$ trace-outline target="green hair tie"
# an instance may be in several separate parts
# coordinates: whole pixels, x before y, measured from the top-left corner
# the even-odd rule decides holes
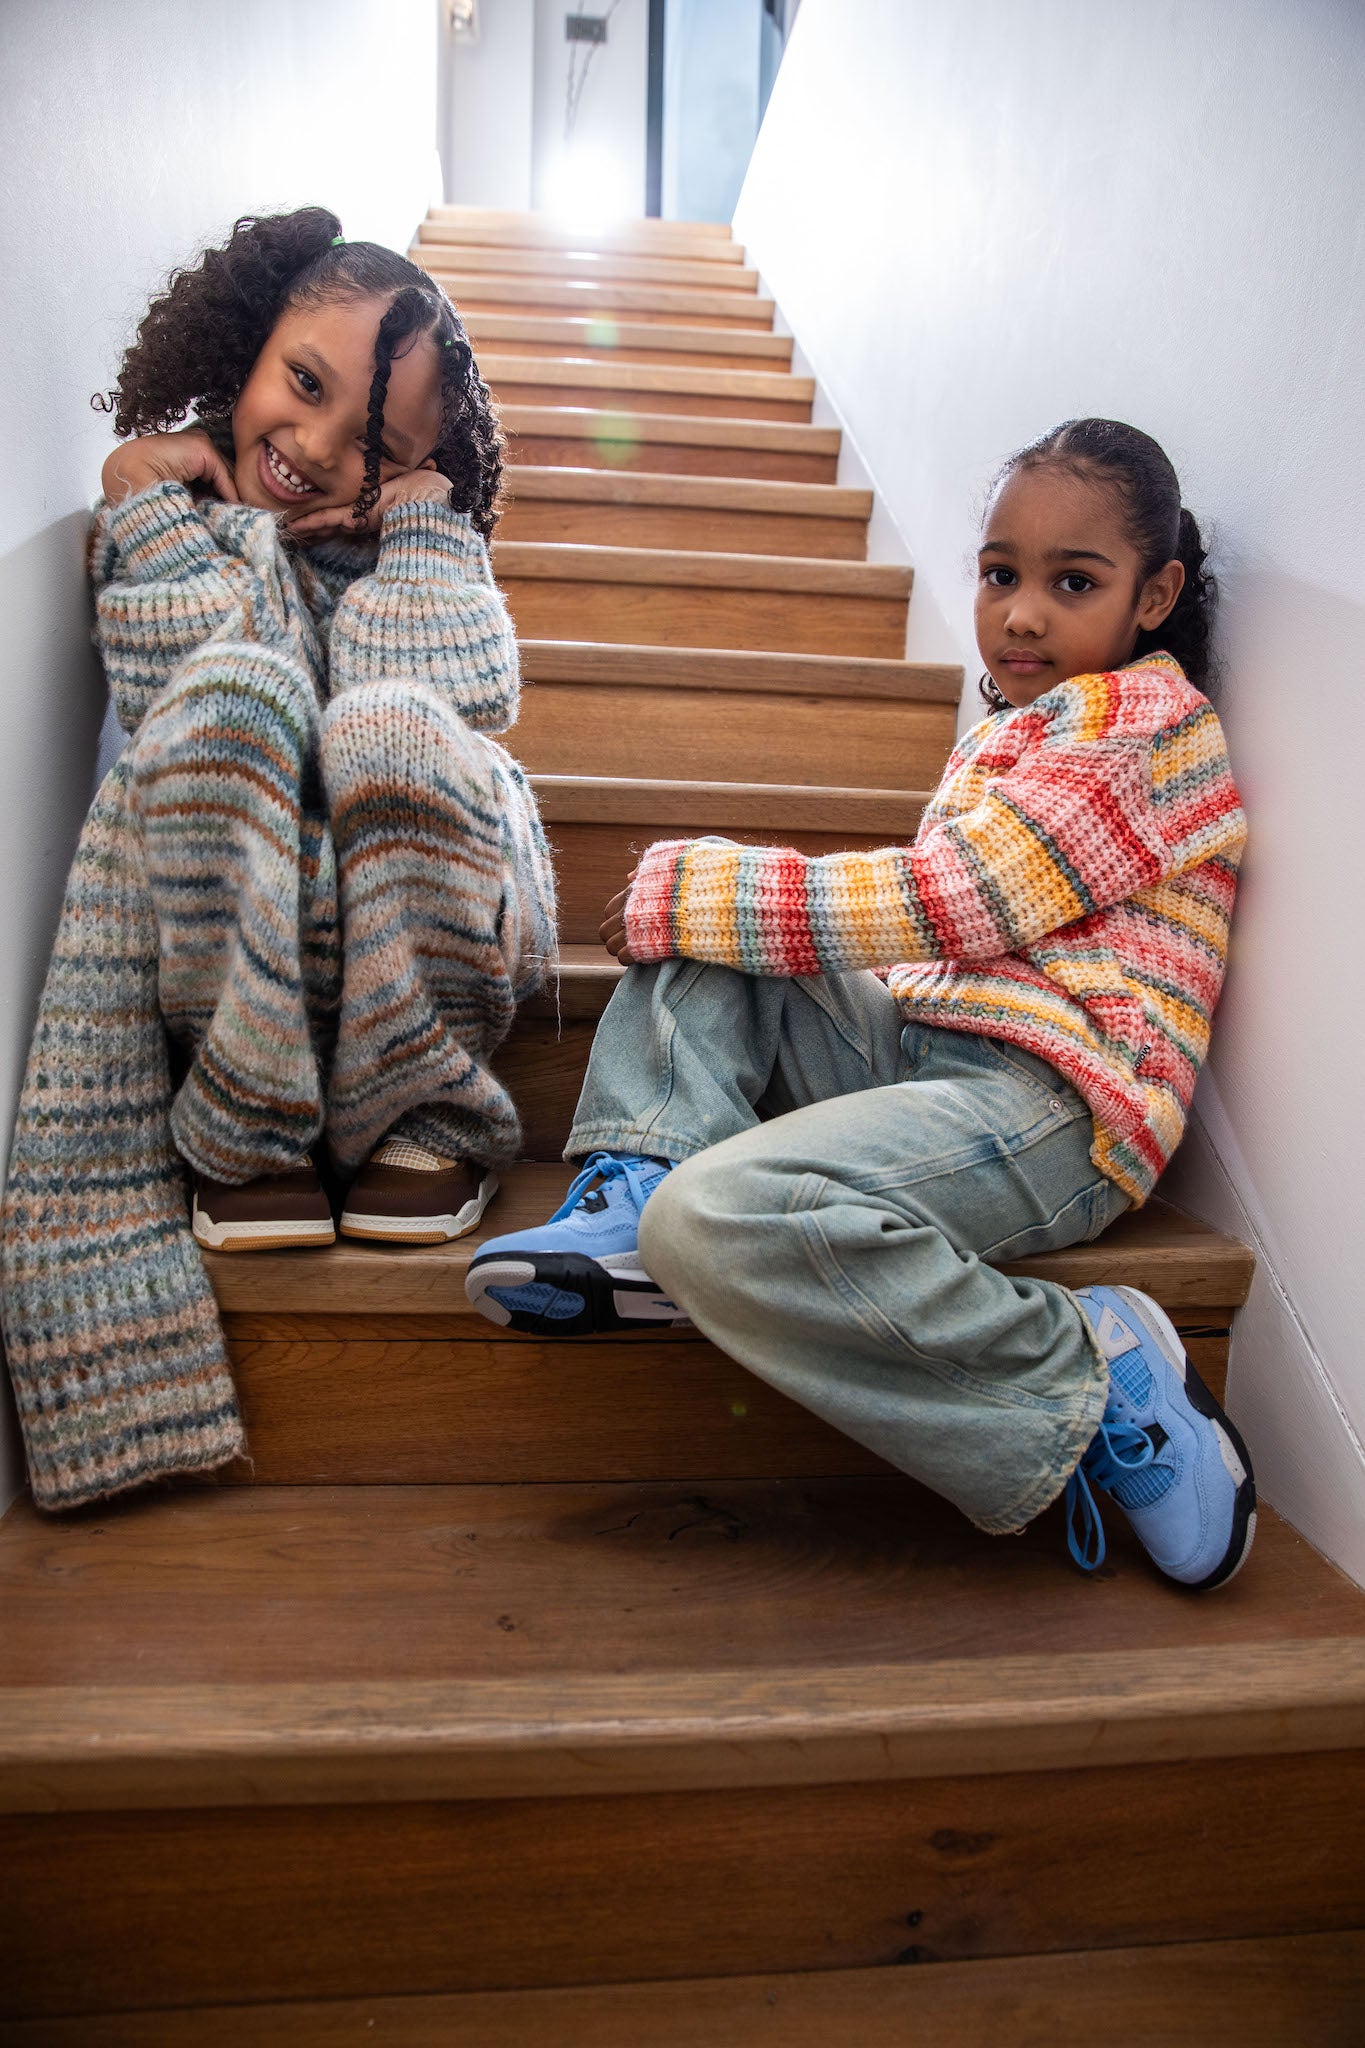
[[[332,238],[331,247],[343,246],[346,238],[342,235],[338,235]]]

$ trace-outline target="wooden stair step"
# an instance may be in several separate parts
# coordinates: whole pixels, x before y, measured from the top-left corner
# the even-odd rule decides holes
[[[759,280],[755,270],[685,254],[594,249],[519,249],[507,246],[450,245],[421,239],[408,250],[409,259],[433,275],[496,276],[695,286],[705,289],[756,293]]]
[[[249,1457],[215,1480],[215,1484],[306,1485],[470,1484],[720,1479],[802,1480],[887,1471],[882,1461],[752,1376],[693,1332],[558,1343],[500,1336],[483,1321],[434,1316],[233,1314],[224,1318],[232,1366],[248,1434]],[[1189,1358],[1217,1398],[1226,1382],[1229,1307],[1172,1310]]]
[[[192,1488],[162,1497],[155,1511],[54,1520],[20,1501],[0,1525],[0,1575],[13,1615],[0,1651],[0,1811],[270,1804],[297,1799],[512,1798],[906,1780],[1067,1770],[1080,1756],[1092,1764],[1354,1747],[1365,1735],[1365,1596],[1268,1509],[1249,1570],[1218,1601],[1183,1598],[1156,1571],[1118,1513],[1105,1578],[1081,1581],[1068,1557],[1060,1505],[1007,1541],[984,1535],[902,1474],[822,1479],[404,1487]]]
[[[695,551],[746,552],[853,560],[865,559],[872,493],[824,484],[782,484],[747,478],[694,476],[522,464],[509,466],[504,474],[504,504],[498,530],[500,540],[563,541]]]
[[[814,392],[813,380],[781,372],[627,363],[607,363],[567,357],[547,358],[480,351],[479,370],[499,401],[543,406],[561,404],[681,414],[809,422]]]
[[[520,313],[472,312],[466,308],[461,315],[474,348],[556,358],[566,356],[609,362],[631,361],[736,368],[790,364],[794,345],[790,336],[753,330],[724,331],[675,323],[635,323],[599,316],[594,318]]]
[[[731,657],[723,660],[719,674],[734,677],[730,688],[705,672],[697,658],[709,650],[629,648],[632,659],[612,672],[603,662],[545,665],[523,647],[523,688],[518,722],[508,741],[524,767],[533,773],[625,777],[647,758],[674,779],[725,781],[740,763],[761,782],[811,786],[827,775],[845,787],[885,787],[890,780],[918,790],[936,785],[955,743],[955,708],[951,702],[803,688],[752,690]],[[689,657],[658,672],[638,657],[647,651]],[[706,677],[696,688],[686,679]]]
[[[501,423],[509,439],[508,459],[512,463],[713,475],[833,485],[841,439],[839,429],[805,424],[585,408],[513,405],[501,407]]]
[[[538,775],[531,778],[558,859],[560,938],[571,943],[592,942],[598,937],[604,903],[624,885],[642,850],[657,839],[721,833],[742,842],[784,845],[809,854],[871,849],[912,839],[927,797],[924,792],[642,778]]]
[[[469,1261],[484,1238],[524,1229],[548,1216],[562,1198],[568,1175],[563,1163],[526,1163],[502,1170],[502,1190],[487,1214],[488,1228],[446,1246],[393,1250],[345,1240],[324,1250],[232,1255],[208,1252],[204,1260],[219,1307],[226,1313],[457,1317],[488,1341],[512,1343],[471,1311],[463,1289]],[[1224,1319],[1247,1298],[1253,1267],[1252,1255],[1242,1243],[1159,1203],[1122,1217],[1102,1238],[1003,1268],[1053,1279],[1073,1289],[1095,1284],[1130,1285],[1152,1294],[1171,1312]]]
[[[912,570],[902,565],[558,543],[495,542],[492,564],[519,634],[619,641],[852,654],[894,659],[903,653]]]
[[[758,1972],[876,1968],[915,1952],[931,1962],[1350,1930],[1358,1916],[1365,1861],[1359,1828],[1339,1824],[1365,1796],[1365,1599],[1269,1513],[1251,1570],[1207,1602],[1162,1583],[1119,1523],[1105,1576],[1078,1588],[1054,1510],[1009,1543],[981,1536],[905,1479],[871,1476],[825,1481],[603,1486],[198,1489],[132,1510],[51,1521],[21,1503],[0,1527],[0,1574],[13,1618],[0,1652],[0,1862],[9,1875],[0,1918],[0,1976],[13,2017],[217,2003],[465,1992]]]
[[[464,309],[496,311],[534,310],[547,313],[629,313],[634,321],[684,322],[715,327],[734,326],[764,331],[772,330],[774,303],[751,292],[697,286],[524,277],[505,274],[456,271],[424,261],[420,266],[438,278],[463,318]]]
[[[389,2048],[693,2048],[769,2040],[783,2048],[906,2048],[910,2042],[933,2042],[936,2048],[1034,2048],[1041,2042],[1112,2035],[1119,2014],[1128,2040],[1148,2048],[1204,2048],[1217,2037],[1235,2038],[1243,2048],[1359,2048],[1359,2015],[1365,2007],[1365,1932],[1345,1931],[1164,1945],[1156,1968],[1149,1945],[943,1963],[913,1943],[898,1958],[915,1968],[823,1969],[777,1974],[523,1990],[224,2006],[16,2022],[8,2034],[9,2048],[346,2048],[369,2037]]]
[[[422,230],[433,238],[492,242],[509,247],[536,246],[591,248],[627,242],[645,249],[668,248],[695,243],[718,251],[737,246],[728,223],[665,220],[657,217],[637,217],[595,229],[545,213],[444,204],[430,207]]]
[[[840,704],[847,699],[869,698],[956,705],[961,692],[962,669],[950,664],[744,650],[673,647],[523,638],[519,643],[522,675],[533,681],[708,690],[826,698]]]

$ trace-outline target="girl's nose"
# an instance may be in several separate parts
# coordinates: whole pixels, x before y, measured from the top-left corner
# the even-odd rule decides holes
[[[1040,596],[1021,588],[1016,588],[1006,615],[1005,625],[1008,632],[1023,637],[1039,637],[1045,630],[1045,608]]]
[[[303,463],[316,470],[331,470],[336,466],[337,449],[334,444],[336,438],[321,421],[312,419],[295,425],[295,440]]]

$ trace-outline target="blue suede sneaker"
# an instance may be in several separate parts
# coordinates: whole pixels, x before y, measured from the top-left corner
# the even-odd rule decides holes
[[[1077,1294],[1110,1371],[1110,1396],[1098,1430],[1066,1487],[1069,1547],[1078,1565],[1093,1571],[1105,1558],[1103,1527],[1091,1487],[1096,1486],[1116,1501],[1161,1572],[1196,1589],[1210,1589],[1230,1581],[1250,1552],[1256,1521],[1255,1485],[1248,1453],[1238,1432],[1187,1360],[1176,1330],[1157,1303],[1133,1288],[1096,1286]]]
[[[638,1250],[639,1215],[646,1201],[673,1167],[670,1161],[601,1151],[590,1155],[559,1208],[545,1224],[488,1240],[470,1264],[465,1289],[472,1307],[497,1324],[536,1335],[573,1336],[688,1321],[681,1310],[661,1293],[643,1267]]]

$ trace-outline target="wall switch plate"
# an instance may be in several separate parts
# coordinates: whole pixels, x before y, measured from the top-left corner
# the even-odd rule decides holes
[[[607,17],[584,14],[570,14],[565,17],[566,41],[590,44],[604,44],[607,40]]]

